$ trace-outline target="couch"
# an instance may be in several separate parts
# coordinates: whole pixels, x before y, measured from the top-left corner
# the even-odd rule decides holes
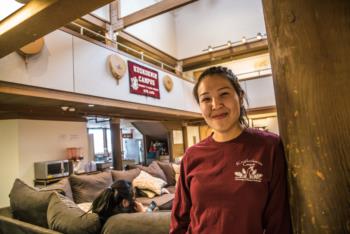
[[[139,166],[126,171],[117,171],[115,170],[88,175],[73,175],[45,188],[37,189],[27,185],[22,181],[17,178],[10,193],[10,207],[0,208],[0,233],[69,233],[77,234],[82,233],[104,233],[102,234],[115,233],[123,234],[130,233],[149,233],[160,234],[169,232],[170,216],[170,211],[174,195],[177,172],[177,166],[169,163],[154,162],[149,167]],[[151,180],[162,181],[162,187],[166,188],[166,193],[162,194],[157,194],[151,198],[139,196],[135,199],[147,206],[153,200],[158,204],[160,211],[149,213],[132,213],[115,215],[111,217],[102,225],[97,215],[93,213],[87,213],[81,209],[79,205],[93,201],[99,194],[102,191],[113,183],[113,181],[123,179],[129,181],[138,186],[138,190],[145,191],[152,188],[147,187],[150,182],[148,179],[144,184],[140,177],[146,172],[147,176],[152,175]]]

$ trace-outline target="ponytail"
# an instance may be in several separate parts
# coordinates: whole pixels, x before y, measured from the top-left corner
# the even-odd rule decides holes
[[[106,189],[93,201],[92,206],[92,211],[93,213],[97,213],[101,219],[107,219],[111,214],[114,207],[116,206],[114,196],[114,190],[110,187]]]

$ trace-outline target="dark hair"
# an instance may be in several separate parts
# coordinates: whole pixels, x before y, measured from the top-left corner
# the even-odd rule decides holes
[[[200,84],[206,77],[214,75],[218,75],[228,80],[236,92],[239,97],[242,98],[248,103],[244,90],[241,87],[238,81],[238,79],[231,70],[225,67],[219,66],[215,66],[207,69],[201,73],[200,78],[199,76],[198,80],[193,89],[193,95],[199,104],[198,88]],[[239,122],[247,127],[248,127],[247,116],[246,110],[243,104],[240,103],[240,111]]]
[[[104,222],[111,216],[115,214],[122,213],[128,213],[135,212],[134,203],[134,190],[130,182],[123,180],[119,180],[115,182],[110,187],[106,189],[93,201],[91,209],[93,213],[97,213],[99,216],[102,222]],[[130,204],[128,208],[124,208],[122,205],[123,198],[124,199],[128,200]]]

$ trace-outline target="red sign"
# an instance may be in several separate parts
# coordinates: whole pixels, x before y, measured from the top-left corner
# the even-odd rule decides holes
[[[128,61],[129,78],[130,86],[130,93],[133,93],[141,95],[148,96],[155,98],[160,99],[159,86],[158,76],[158,72],[156,71],[135,63],[130,61]]]

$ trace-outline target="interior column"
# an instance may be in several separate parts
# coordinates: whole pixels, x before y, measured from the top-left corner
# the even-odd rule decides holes
[[[350,133],[350,64],[349,60],[350,52],[350,0],[321,1],[315,0],[263,0],[263,5],[272,65],[273,74],[280,133],[283,139],[288,160],[291,207],[294,233],[318,234],[327,233],[350,233],[350,227]]]
[[[121,153],[122,149],[120,131],[120,119],[112,118],[110,124],[111,134],[112,148],[113,162],[113,166],[115,170],[121,170],[123,169],[122,164],[122,155]]]

